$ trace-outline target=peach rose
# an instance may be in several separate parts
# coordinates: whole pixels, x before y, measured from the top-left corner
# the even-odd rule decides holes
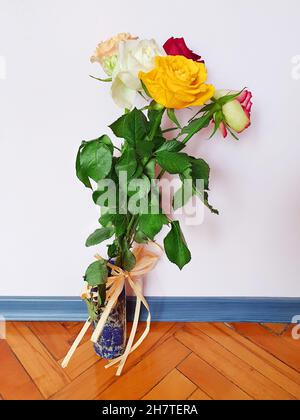
[[[117,62],[119,47],[120,42],[130,40],[135,40],[139,37],[135,37],[128,33],[119,33],[119,34],[103,42],[98,45],[94,54],[91,58],[91,63],[98,62],[103,68],[107,75],[111,76]]]

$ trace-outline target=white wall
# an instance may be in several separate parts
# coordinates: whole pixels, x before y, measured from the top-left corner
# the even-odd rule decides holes
[[[82,139],[91,139],[109,130],[105,127],[121,113],[111,101],[107,87],[89,79],[88,74],[97,74],[99,68],[89,64],[89,57],[98,42],[120,31],[129,31],[142,37],[155,37],[162,44],[170,35],[185,36],[188,44],[205,57],[210,73],[210,80],[218,87],[240,88],[248,85],[254,92],[253,126],[238,142],[217,138],[207,142],[207,135],[200,135],[189,149],[208,160],[212,168],[211,201],[222,211],[219,217],[207,213],[203,226],[185,228],[186,237],[193,254],[193,262],[181,273],[164,258],[155,272],[146,279],[146,295],[187,296],[300,296],[300,197],[299,192],[300,114],[300,81],[291,78],[292,57],[300,54],[300,0],[203,1],[199,0],[146,1],[54,0],[0,0],[0,55],[6,59],[8,77],[0,82],[0,176],[1,190],[0,281],[1,295],[78,295],[82,285],[82,274],[93,256],[93,249],[85,249],[84,242],[87,236],[97,225],[98,210],[91,201],[90,194],[74,177],[74,160],[77,149]]]

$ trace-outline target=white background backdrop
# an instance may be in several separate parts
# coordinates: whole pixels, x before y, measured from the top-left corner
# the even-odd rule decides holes
[[[105,127],[121,114],[110,98],[108,88],[90,79],[89,74],[101,74],[98,66],[89,64],[89,57],[99,41],[121,31],[127,31],[145,38],[155,37],[161,44],[171,36],[184,36],[189,46],[204,57],[208,66],[211,81],[219,88],[241,88],[247,85],[253,90],[255,103],[252,128],[242,135],[239,143],[232,140],[224,141],[219,136],[208,142],[206,133],[195,139],[189,150],[207,160],[211,166],[211,202],[222,212],[219,217],[206,213],[204,225],[197,227],[186,227],[184,231],[193,255],[193,262],[182,272],[163,258],[157,270],[146,279],[146,294],[156,296],[300,296],[300,200],[299,189],[300,167],[299,161],[300,145],[300,81],[292,78],[292,57],[300,54],[300,0],[203,1],[199,0],[146,1],[56,0],[0,0],[0,52],[7,64],[7,78],[0,81],[0,178],[1,188],[0,281],[1,295],[78,295],[82,285],[82,275],[93,256],[93,249],[84,249],[85,238],[97,227],[98,210],[91,201],[90,194],[74,177],[74,158],[81,140],[94,138],[109,130]]]

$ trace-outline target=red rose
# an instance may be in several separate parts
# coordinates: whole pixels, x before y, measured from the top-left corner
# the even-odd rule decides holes
[[[193,60],[197,62],[204,62],[202,61],[201,60],[201,56],[198,55],[188,48],[185,42],[184,38],[177,38],[171,37],[164,45],[164,49],[167,54],[173,56],[180,55]]]

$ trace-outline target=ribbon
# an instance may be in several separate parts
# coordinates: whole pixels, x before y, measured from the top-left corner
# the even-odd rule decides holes
[[[115,359],[105,366],[106,369],[119,363],[116,376],[120,376],[127,360],[128,356],[140,346],[150,332],[151,320],[151,315],[149,306],[141,291],[141,287],[138,282],[139,279],[152,271],[162,254],[163,250],[157,243],[152,244],[159,248],[159,253],[154,253],[144,246],[139,246],[135,248],[133,252],[136,259],[136,266],[129,272],[115,265],[108,263],[107,264],[111,271],[111,275],[107,280],[107,293],[106,306],[94,331],[90,341],[97,343],[109,316],[126,284],[132,289],[136,297],[136,304],[133,323],[131,331],[124,354]],[[88,318],[82,329],[78,335],[62,363],[61,367],[66,368],[76,350],[92,323],[91,318]],[[143,303],[148,313],[145,330],[134,345],[134,341],[138,325],[141,307]],[[97,295],[92,294],[86,282],[85,287],[81,296],[84,300],[91,296],[96,299]],[[104,259],[100,256],[96,254],[95,258],[99,260]]]

